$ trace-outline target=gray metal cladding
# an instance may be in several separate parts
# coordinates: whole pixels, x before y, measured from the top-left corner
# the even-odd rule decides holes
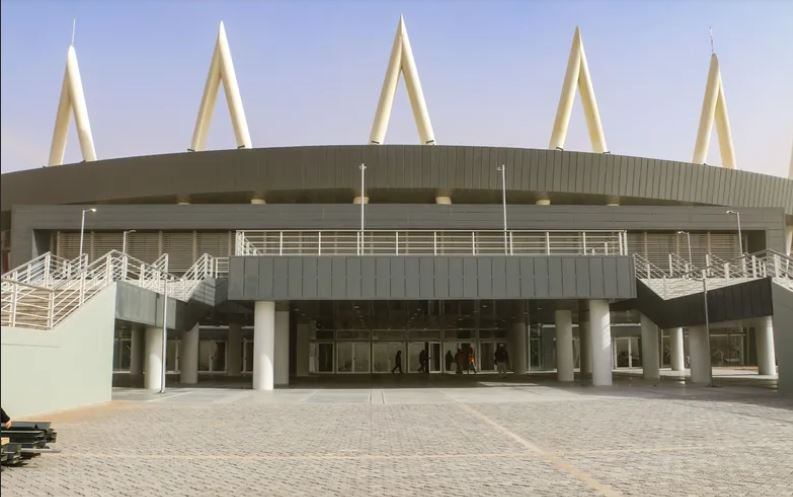
[[[623,299],[636,297],[636,290],[631,258],[624,256],[566,256],[530,257],[508,256],[362,256],[330,256],[322,257],[302,256],[231,257],[228,293],[229,300],[253,301],[258,300],[357,300],[405,299]]]
[[[497,194],[501,186],[494,168],[501,163],[507,164],[507,185],[510,192],[539,192],[629,197],[663,201],[746,207],[782,207],[788,215],[793,215],[793,180],[720,167],[636,157],[578,152],[507,148],[404,145],[360,145],[225,150],[124,158],[14,172],[2,175],[2,211],[9,211],[12,205],[86,203],[171,198],[176,195],[246,195],[263,190],[269,193],[355,191],[359,181],[357,164],[367,163],[367,188],[374,190],[484,191]]]

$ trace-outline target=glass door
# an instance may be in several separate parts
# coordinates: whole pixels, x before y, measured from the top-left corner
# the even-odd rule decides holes
[[[395,365],[395,360],[397,352],[402,351],[404,357],[404,342],[372,342],[372,372],[377,373],[390,373]],[[402,366],[404,367],[404,362]]]
[[[442,371],[442,366],[443,360],[441,342],[429,342],[429,371],[432,373],[438,373]]]
[[[310,348],[309,373],[334,373],[334,364],[333,360],[334,356],[333,351],[333,342],[315,342],[310,344]]]
[[[337,342],[336,346],[337,350],[337,373],[366,373],[370,372],[370,342]]]

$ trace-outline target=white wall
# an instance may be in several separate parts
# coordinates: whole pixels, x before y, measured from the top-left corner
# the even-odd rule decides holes
[[[112,371],[116,294],[116,285],[114,284],[97,294],[80,309],[69,316],[52,330],[37,330],[7,327],[0,333],[1,370],[0,399],[4,410],[13,418],[19,418],[109,401],[112,393]]]

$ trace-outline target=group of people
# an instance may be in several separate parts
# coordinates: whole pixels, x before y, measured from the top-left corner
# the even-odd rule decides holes
[[[458,347],[455,354],[448,350],[445,357],[446,366],[446,370],[450,372],[454,365],[456,374],[471,373],[477,374],[476,359],[474,348],[470,344],[463,347]],[[498,373],[503,377],[506,375],[509,362],[509,354],[504,344],[499,344],[495,352],[494,357]],[[419,367],[418,372],[429,373],[429,355],[426,348],[420,351],[419,356]],[[394,366],[390,372],[394,375],[397,371],[402,375],[404,372],[402,366],[402,350],[397,350],[394,360]]]

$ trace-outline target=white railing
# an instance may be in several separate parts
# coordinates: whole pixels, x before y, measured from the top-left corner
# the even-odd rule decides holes
[[[2,279],[7,280],[11,280],[35,286],[52,287],[56,286],[76,277],[80,272],[81,265],[79,257],[71,260],[55,255],[50,252],[47,252],[3,274]],[[83,266],[87,266],[87,255],[83,254]]]
[[[668,254],[669,274],[671,277],[691,273],[700,270],[688,260],[683,258],[675,253]]]
[[[728,261],[713,255],[708,255],[706,259],[709,264],[706,268],[681,273],[670,265],[669,273],[651,263],[639,254],[633,254],[635,274],[637,278],[643,281],[647,286],[664,299],[669,299],[704,291],[703,276],[707,281],[707,288],[711,290],[763,278],[772,278],[776,283],[793,290],[793,259],[787,256],[772,250],[767,250],[747,255]]]
[[[434,231],[412,230],[408,231],[390,230],[365,230],[308,231],[290,230],[280,231],[246,230],[236,232],[235,256],[278,256],[299,255],[303,256],[378,255],[398,256],[409,255],[518,255],[522,256],[573,255],[627,255],[627,239],[625,231],[558,231],[500,230],[472,231],[456,230]]]
[[[228,272],[228,258],[217,258],[204,253],[181,278],[168,273],[168,258],[166,253],[151,264],[114,250],[88,264],[84,264],[82,271],[61,272],[62,277],[44,276],[46,267],[54,267],[65,264],[51,256],[38,258],[5,274],[2,280],[2,296],[0,323],[4,326],[17,326],[39,329],[50,329],[104,288],[116,281],[125,281],[164,295],[167,290],[169,296],[186,302],[200,283],[205,279],[217,277]],[[79,262],[67,261],[73,269],[75,263],[79,269]],[[21,281],[15,280],[12,276],[18,277]],[[31,284],[33,280],[40,284]]]

